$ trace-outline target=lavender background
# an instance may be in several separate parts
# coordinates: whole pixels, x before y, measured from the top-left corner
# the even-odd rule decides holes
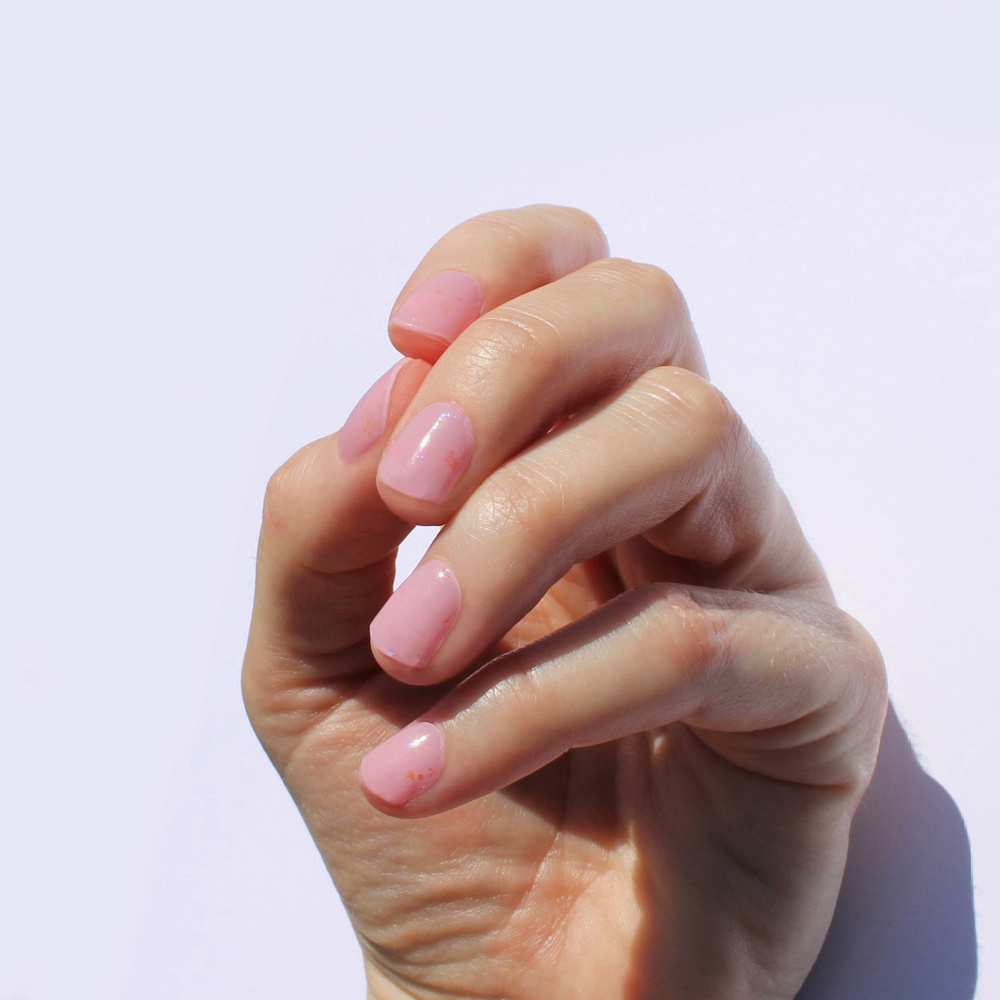
[[[269,472],[302,443],[338,428],[359,395],[395,357],[384,333],[387,311],[412,266],[443,231],[472,214],[541,200],[580,205],[603,222],[615,253],[664,265],[685,290],[715,378],[762,441],[847,609],[868,624],[886,652],[895,703],[927,769],[953,796],[971,837],[981,956],[979,996],[1000,996],[1000,883],[996,656],[1000,206],[996,7],[985,3],[545,3],[378,5],[36,0],[0,12],[0,405],[3,442],[3,696],[0,700],[0,1000],[363,997],[358,948],[305,829],[246,724],[238,694],[260,500]],[[403,569],[417,559],[425,532],[408,543]]]

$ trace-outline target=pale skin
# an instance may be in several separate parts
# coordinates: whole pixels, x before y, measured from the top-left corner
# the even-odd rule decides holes
[[[426,255],[396,303],[440,271],[464,271],[483,288],[482,313],[449,345],[389,322],[393,344],[409,358],[393,383],[385,432],[362,456],[344,461],[335,434],[306,446],[274,474],[266,496],[254,612],[244,670],[244,693],[252,724],[305,818],[358,932],[372,1000],[459,998],[614,1000],[794,998],[822,945],[840,889],[851,819],[873,771],[886,705],[882,657],[863,627],[837,608],[825,577],[763,455],[721,393],[711,385],[683,298],[671,279],[656,267],[610,258],[597,222],[575,209],[535,206],[471,219],[444,236]],[[446,564],[462,586],[461,612],[428,664],[415,669],[371,647],[368,626],[392,593],[394,550],[413,524],[444,525],[424,560]],[[476,430],[471,461],[443,501],[417,500],[379,481],[380,458],[414,415],[436,401],[460,405]],[[407,803],[393,806],[359,784],[361,757],[418,718],[436,723],[446,751],[439,779]]]

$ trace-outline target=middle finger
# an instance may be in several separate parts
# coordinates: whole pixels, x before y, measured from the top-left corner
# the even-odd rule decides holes
[[[413,524],[445,523],[493,470],[545,433],[559,420],[616,391],[653,367],[673,364],[705,375],[705,366],[684,300],[671,278],[658,268],[621,259],[606,259],[586,266],[546,286],[516,298],[475,321],[441,356],[404,415],[382,458],[377,475],[382,500],[400,517]]]
[[[571,567],[678,518],[673,548],[694,550],[710,576],[749,564],[759,578],[779,589],[812,571],[812,556],[758,448],[726,400],[711,384],[687,369],[661,366],[643,374],[626,388],[582,412],[492,473],[438,536],[411,577],[400,586],[371,624],[372,648],[383,669],[408,683],[437,683],[468,668],[527,613]]]

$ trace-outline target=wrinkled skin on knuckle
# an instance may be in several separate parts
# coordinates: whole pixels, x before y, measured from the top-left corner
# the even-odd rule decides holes
[[[730,659],[730,637],[724,617],[716,613],[715,609],[696,600],[688,588],[669,582],[646,584],[636,592],[647,605],[642,618],[648,626],[645,639],[650,656],[661,659],[676,676],[678,698],[691,698],[685,709],[686,713],[695,712],[702,701],[710,695],[713,678],[725,670]]]
[[[608,241],[603,229],[595,217],[589,213],[579,208],[568,206],[547,206],[550,208],[562,213],[566,220],[566,224],[573,227],[577,231],[587,234],[595,254],[606,255],[608,248]]]
[[[496,383],[499,374],[509,371],[530,375],[533,384],[543,384],[558,376],[563,359],[562,337],[556,323],[539,313],[532,313],[508,303],[480,320],[466,331],[467,349],[462,358],[458,379],[472,391],[482,390]]]
[[[587,269],[588,273],[596,282],[611,285],[625,285],[630,293],[657,302],[663,311],[672,313],[682,309],[686,312],[686,303],[678,286],[668,273],[658,266],[618,257],[608,257],[589,265]]]
[[[854,665],[852,691],[860,721],[860,733],[862,744],[859,756],[859,768],[858,781],[861,788],[867,787],[874,771],[882,732],[888,707],[888,681],[883,657],[880,649],[872,636],[858,621],[839,609],[835,609],[841,617],[842,627],[850,634]]]
[[[511,552],[513,562],[521,562],[525,553],[544,552],[552,560],[561,540],[554,537],[553,528],[565,520],[565,498],[557,479],[536,468],[520,469],[507,467],[491,477],[481,485],[467,511],[463,512],[463,531],[468,533],[469,538],[491,548],[497,548],[497,539],[503,539],[505,550]]]
[[[279,536],[286,535],[293,530],[299,519],[299,514],[302,508],[304,484],[308,476],[313,472],[317,458],[317,442],[298,451],[272,473],[265,489],[262,518],[264,530]]]
[[[494,711],[510,724],[509,720],[533,720],[531,727],[537,739],[539,723],[547,717],[547,700],[552,695],[544,678],[544,666],[533,666],[501,677],[490,688],[485,691],[475,706],[475,711],[479,716],[482,725],[482,713]]]
[[[850,801],[856,801],[867,786],[874,767],[885,708],[885,684],[880,655],[865,631],[840,609],[824,603],[748,592],[699,590],[691,596],[706,612],[702,623],[717,626],[714,636],[702,630],[698,641],[708,641],[725,654],[717,659],[716,684],[706,683],[702,711],[690,720],[716,748],[729,748],[743,764],[766,775],[840,790]],[[731,730],[733,718],[744,722]],[[678,603],[671,594],[671,607]]]
[[[484,242],[490,245],[498,243],[512,244],[519,254],[531,254],[535,248],[535,241],[532,237],[530,231],[524,224],[524,216],[516,210],[496,210],[472,217],[459,225],[452,233],[474,242]]]
[[[640,263],[622,258],[608,258],[590,266],[594,275],[608,284],[624,287],[633,298],[647,305],[649,326],[654,330],[662,364],[670,363],[707,375],[706,362],[696,335],[686,301],[679,287],[669,274],[655,265]]]
[[[725,396],[710,382],[688,369],[675,366],[664,366],[650,370],[635,385],[637,398],[650,426],[670,429],[675,435],[672,447],[679,446],[692,457],[700,456],[718,462],[720,455],[741,451],[750,442],[742,422]]]
[[[719,448],[728,442],[737,440],[742,422],[727,398],[715,385],[698,375],[683,368],[672,368],[671,370],[675,389],[682,394],[701,434],[707,442]]]
[[[465,238],[476,241],[484,240],[488,243],[500,241],[513,248],[522,260],[531,261],[539,283],[546,283],[554,277],[554,271],[564,270],[566,266],[552,259],[551,247],[546,247],[542,233],[555,240],[556,249],[563,242],[575,248],[569,252],[576,256],[575,244],[582,239],[589,256],[604,255],[607,251],[607,239],[600,225],[592,215],[575,207],[546,204],[535,204],[524,208],[492,211],[469,219],[456,230]]]
[[[675,589],[667,601],[671,613],[682,628],[686,640],[684,644],[690,664],[689,671],[693,681],[697,683],[705,690],[711,690],[714,681],[722,676],[728,668],[732,659],[732,636],[726,617],[696,601],[689,592]]]

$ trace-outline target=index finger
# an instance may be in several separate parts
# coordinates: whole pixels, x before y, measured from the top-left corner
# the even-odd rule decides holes
[[[389,336],[400,353],[433,363],[457,336],[481,315],[518,296],[552,282],[608,255],[608,242],[598,223],[589,214],[574,208],[543,204],[487,213],[468,220],[448,232],[427,253],[402,290],[390,315]]]

